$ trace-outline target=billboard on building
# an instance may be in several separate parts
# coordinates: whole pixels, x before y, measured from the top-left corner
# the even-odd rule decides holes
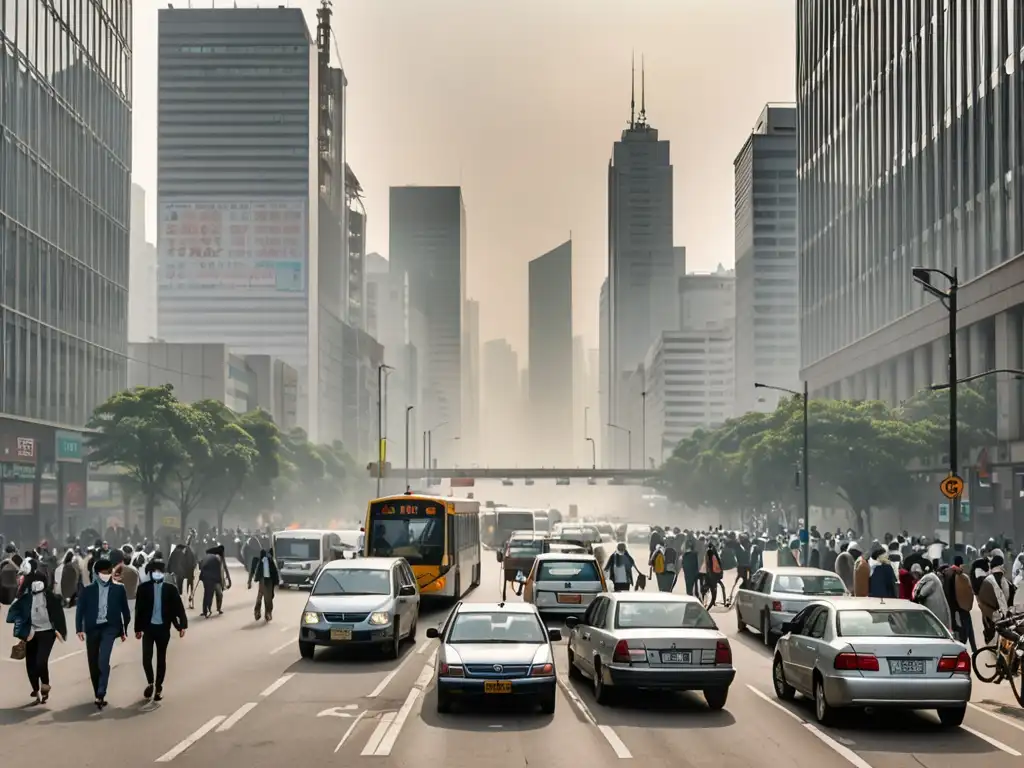
[[[158,263],[160,288],[177,291],[238,291],[268,294],[296,294],[306,291],[307,226],[305,200],[254,200],[248,201],[165,202],[158,207]]]

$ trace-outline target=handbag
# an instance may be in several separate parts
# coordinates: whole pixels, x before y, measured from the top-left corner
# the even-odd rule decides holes
[[[634,591],[644,591],[646,586],[647,581],[647,577],[641,573],[642,574],[638,574],[635,585]]]
[[[16,661],[21,661],[25,659],[27,654],[27,643],[23,640],[15,644],[11,649],[10,659]]]

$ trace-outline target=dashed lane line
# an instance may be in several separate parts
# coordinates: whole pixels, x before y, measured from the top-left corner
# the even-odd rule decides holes
[[[207,734],[215,728],[225,719],[224,716],[217,716],[212,718],[206,723],[167,752],[155,760],[155,762],[162,763],[170,762],[183,753]]]
[[[364,710],[358,714],[345,732],[335,749],[333,753],[337,754],[348,740],[361,720],[362,720],[368,712]]]
[[[973,703],[969,703],[968,707],[992,718],[1007,726],[1011,727],[1019,731],[1024,732],[1024,725],[1009,718]]]
[[[1000,741],[983,733],[965,725],[961,725],[960,729],[965,731],[986,742],[1009,755],[1016,757],[1021,757],[1022,753]]]
[[[270,696],[289,681],[294,675],[294,673],[284,675],[269,686],[260,694],[260,697],[265,698]]]
[[[250,702],[243,705],[219,725],[215,732],[221,733],[228,731],[250,712],[257,707],[258,702]]]
[[[385,712],[382,716],[371,736],[361,752],[361,756],[373,756],[395,718],[396,712]]]
[[[367,694],[367,698],[377,698],[387,687],[399,673],[413,658],[414,654],[410,653],[399,663],[399,665],[389,672],[371,692]]]
[[[413,686],[401,708],[382,732],[379,740],[370,754],[374,756],[389,756],[399,736],[402,729],[417,701],[431,681],[433,674],[433,666],[437,651],[433,653]],[[375,739],[371,735],[371,739],[361,754],[366,755],[370,745]]]
[[[295,645],[296,641],[293,639],[289,639],[289,640],[270,651],[270,655],[274,655],[286,649]]]
[[[428,643],[424,643],[420,642],[418,649],[417,647],[416,653],[421,655],[427,651],[432,645]]]
[[[611,726],[599,724],[589,708],[566,678],[561,675],[557,677],[557,681],[563,692],[574,706],[590,724],[594,726],[606,741],[619,759],[632,759],[632,755],[628,748]]]

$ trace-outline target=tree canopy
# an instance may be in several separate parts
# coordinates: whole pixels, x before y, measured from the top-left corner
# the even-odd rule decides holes
[[[90,460],[101,465],[121,467],[130,485],[145,501],[145,531],[148,536],[155,535],[155,510],[162,499],[176,508],[182,532],[186,530],[190,516],[199,509],[216,516],[217,527],[222,527],[225,514],[231,509],[251,517],[285,507],[291,512],[315,513],[337,503],[348,485],[357,481],[353,461],[339,441],[331,445],[312,445],[303,431],[296,428],[284,436],[267,412],[259,409],[238,415],[218,400],[204,400],[189,405],[176,399],[171,386],[137,387],[117,393],[97,408],[88,426],[97,431],[89,438]]]
[[[802,515],[802,483],[808,481],[812,505],[835,506],[842,501],[854,516],[859,532],[871,530],[871,509],[902,503],[916,489],[915,467],[940,467],[948,450],[948,392],[926,392],[893,409],[881,402],[810,400],[808,421],[809,479],[800,477],[803,443],[803,406],[800,396],[784,399],[773,413],[749,413],[727,421],[717,429],[699,430],[679,444],[663,466],[661,480],[666,494],[693,507],[711,507],[740,520],[776,507]],[[973,386],[958,387],[958,425],[961,454],[969,459],[979,447],[992,443],[995,428],[994,383],[982,380]]]

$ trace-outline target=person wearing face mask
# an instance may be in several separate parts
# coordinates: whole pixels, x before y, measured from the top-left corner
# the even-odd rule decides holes
[[[166,656],[172,630],[177,631],[180,638],[184,638],[188,625],[184,604],[176,586],[165,581],[166,566],[162,560],[154,559],[147,566],[149,579],[140,585],[137,593],[134,628],[136,639],[142,640],[142,661],[147,683],[143,697],[157,702],[162,699],[164,682],[166,674]],[[152,662],[154,649],[156,653],[156,669],[155,676]]]
[[[66,623],[61,599],[49,589],[45,578],[42,574],[34,573],[26,577],[18,597],[12,605],[6,621],[14,625],[14,635],[24,646],[24,656],[34,704],[46,703],[51,690],[48,662],[56,640],[64,641],[67,633]]]
[[[127,630],[131,623],[131,615],[127,595],[123,585],[112,582],[113,565],[109,559],[102,557],[95,563],[96,581],[82,589],[77,606],[75,622],[78,639],[85,642],[90,675],[94,690],[96,707],[101,710],[107,706],[106,696],[110,671],[110,658],[114,644],[119,637],[123,643],[127,638]]]

